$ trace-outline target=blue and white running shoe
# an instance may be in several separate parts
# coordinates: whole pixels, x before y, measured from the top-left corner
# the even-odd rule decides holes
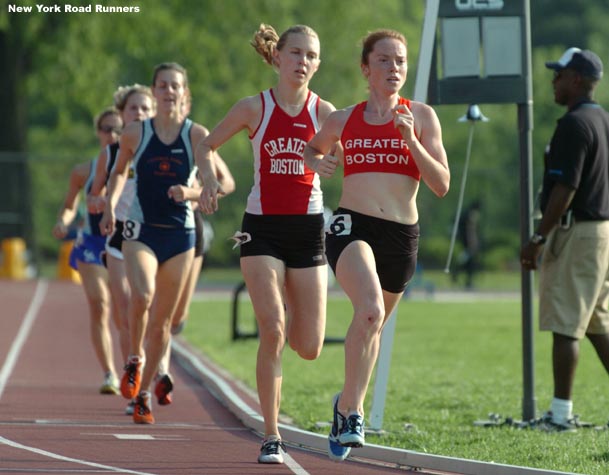
[[[339,441],[339,437],[345,425],[347,420],[343,415],[339,413],[337,406],[340,392],[333,397],[333,421],[330,433],[328,437],[328,454],[330,459],[337,462],[345,460],[351,451],[350,447],[343,446]]]
[[[347,447],[359,448],[364,446],[365,444],[364,421],[362,416],[358,414],[350,414],[347,418],[339,435],[338,440],[341,445]]]

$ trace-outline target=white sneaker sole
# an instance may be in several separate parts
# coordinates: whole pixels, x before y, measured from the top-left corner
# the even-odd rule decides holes
[[[266,455],[258,458],[258,463],[265,464],[283,464],[284,460],[282,455]]]

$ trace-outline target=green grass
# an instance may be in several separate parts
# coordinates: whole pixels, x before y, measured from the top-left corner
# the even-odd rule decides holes
[[[519,419],[522,413],[522,375],[520,303],[516,301],[454,303],[404,300],[399,309],[383,427],[388,432],[383,436],[368,436],[369,442],[433,454],[592,475],[607,474],[609,459],[609,432],[583,428],[576,433],[551,433],[511,428],[480,428],[473,425],[474,420],[484,419],[492,412]],[[331,416],[330,401],[343,382],[343,348],[341,344],[327,344],[318,360],[312,362],[301,360],[288,348],[284,351],[282,412],[304,429],[321,432],[314,425],[319,421],[329,422]],[[212,359],[250,387],[255,389],[255,366],[257,339],[232,342],[230,338],[230,306],[228,301],[194,301],[191,310],[191,317],[183,335]],[[601,425],[609,419],[609,379],[588,343],[584,341],[574,391],[574,410],[585,420]],[[538,414],[548,408],[552,391],[550,360],[550,334],[535,332],[535,371]],[[344,336],[351,317],[351,305],[344,299],[331,299],[328,305],[327,336]],[[240,303],[241,321],[252,329],[253,314],[248,301]],[[366,411],[370,409],[373,381],[366,402]],[[405,430],[406,423],[414,425],[414,429]],[[518,289],[518,278],[510,284]]]

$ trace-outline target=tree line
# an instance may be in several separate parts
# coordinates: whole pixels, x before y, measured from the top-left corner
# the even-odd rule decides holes
[[[369,31],[380,27],[397,29],[405,34],[409,45],[409,80],[402,94],[409,97],[413,92],[425,6],[424,0],[378,0],[372,4],[365,0],[226,0],[222,2],[211,0],[149,0],[139,3],[129,0],[103,2],[108,6],[139,6],[139,12],[107,13],[8,13],[8,0],[2,0],[0,14],[0,109],[0,161],[27,161],[29,191],[5,174],[0,174],[0,189],[33,212],[30,243],[42,257],[54,257],[59,246],[49,234],[67,186],[69,171],[74,164],[91,159],[98,153],[93,127],[93,116],[111,103],[113,91],[119,86],[133,83],[150,84],[153,66],[164,61],[176,61],[187,67],[193,99],[191,118],[211,129],[237,100],[275,84],[275,74],[249,46],[251,36],[260,23],[269,23],[280,32],[294,24],[308,24],[319,33],[322,48],[320,69],[310,85],[321,96],[341,108],[365,99],[366,85],[359,68],[360,39]],[[485,105],[480,108],[491,121],[476,126],[465,201],[480,199],[484,205],[481,224],[488,267],[508,266],[516,257],[519,244],[518,136],[515,105]],[[609,19],[607,0],[536,0],[530,2],[533,49],[534,118],[534,169],[536,184],[540,181],[542,153],[562,109],[552,103],[551,76],[544,67],[545,60],[556,59],[569,45],[593,49],[603,58],[608,58],[604,29]],[[419,198],[421,229],[421,261],[428,266],[442,266],[446,257],[467,142],[468,128],[457,120],[467,111],[464,106],[437,106],[452,173],[452,186],[449,197],[439,201],[422,185]],[[220,150],[236,179],[237,191],[222,201],[219,213],[209,218],[217,235],[207,263],[219,265],[236,264],[237,255],[225,240],[238,228],[252,180],[252,158],[246,132]],[[327,207],[335,206],[339,197],[340,177],[322,181]],[[597,99],[606,104],[608,86],[602,85]],[[21,6],[58,3],[23,0]]]

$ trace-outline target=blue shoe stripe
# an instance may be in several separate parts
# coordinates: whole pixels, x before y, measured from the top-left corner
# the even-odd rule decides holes
[[[338,400],[341,394],[339,393],[333,397],[333,421],[330,433],[328,437],[328,454],[330,459],[334,461],[342,461],[346,459],[352,449],[340,444],[339,439],[340,432],[344,429],[346,420],[338,411],[337,406]]]
[[[350,452],[352,448],[340,445],[337,441],[334,441],[332,436],[329,437],[328,452],[329,458],[334,461],[342,461],[346,459]]]

